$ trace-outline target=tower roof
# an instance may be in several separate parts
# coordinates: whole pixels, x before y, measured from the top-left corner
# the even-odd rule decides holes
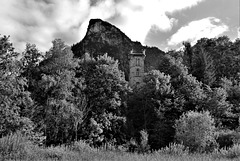
[[[145,54],[145,50],[141,51],[142,52],[131,50],[130,55],[133,56],[147,56]]]

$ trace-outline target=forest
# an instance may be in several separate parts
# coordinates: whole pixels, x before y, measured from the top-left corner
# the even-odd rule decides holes
[[[165,53],[157,68],[146,72],[144,76],[144,85],[134,89],[130,88],[124,72],[119,69],[119,61],[105,54],[92,57],[90,53],[86,53],[81,57],[77,57],[73,54],[71,46],[66,45],[61,39],[52,40],[52,47],[46,52],[40,52],[35,44],[26,44],[25,50],[21,53],[15,52],[13,44],[9,41],[10,36],[0,36],[0,121],[0,158],[6,159],[34,160],[34,156],[29,157],[29,153],[37,155],[43,155],[48,154],[49,159],[69,160],[61,156],[68,150],[73,151],[77,149],[88,151],[89,155],[86,160],[112,160],[112,151],[121,152],[121,159],[115,156],[115,160],[144,160],[140,157],[149,157],[158,153],[163,155],[170,154],[186,154],[202,154],[206,155],[211,154],[219,158],[235,158],[240,157],[240,129],[239,125],[240,103],[240,40],[231,41],[226,35],[216,38],[202,38],[193,45],[189,42],[183,42],[183,50],[171,50]],[[98,159],[94,158],[95,153],[101,153],[93,149],[107,150],[109,159],[104,158],[105,153]],[[55,146],[66,150],[54,151]],[[132,155],[138,155],[138,159]]]

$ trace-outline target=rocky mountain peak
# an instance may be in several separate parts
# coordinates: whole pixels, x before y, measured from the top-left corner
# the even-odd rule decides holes
[[[123,41],[130,43],[131,41],[122,31],[115,26],[107,22],[100,19],[91,19],[89,22],[88,29],[85,37],[92,37],[97,38],[97,41],[100,42],[105,42],[109,44],[119,44],[123,43]]]
[[[107,22],[100,19],[91,19],[89,22],[87,35],[91,33],[106,32],[104,31],[111,30],[116,30],[116,28],[114,26]]]
[[[133,48],[133,50],[141,51],[146,48],[146,53],[145,64],[146,72],[149,69],[157,68],[160,59],[164,52],[155,47],[150,47],[144,46],[139,42],[130,41],[132,40],[123,33],[120,29],[113,25],[108,22],[104,21],[100,19],[90,19],[88,27],[85,37],[78,43],[73,45],[72,50],[76,58],[77,57],[82,57],[85,53],[89,53],[91,56],[96,57],[103,54],[108,53],[108,55],[118,60],[120,64],[119,66],[121,70],[125,72],[126,78],[128,80],[129,66],[129,54]]]

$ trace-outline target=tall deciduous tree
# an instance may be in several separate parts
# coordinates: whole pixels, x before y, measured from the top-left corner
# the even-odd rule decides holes
[[[85,92],[88,101],[87,106],[89,113],[83,127],[83,138],[88,140],[91,144],[96,146],[105,143],[111,142],[115,142],[119,144],[124,141],[124,137],[123,130],[125,125],[124,108],[126,99],[126,95],[128,91],[127,83],[125,80],[124,73],[118,69],[118,62],[109,57],[106,54],[102,56],[99,56],[96,60],[92,58],[88,57],[83,58],[81,61],[79,72],[78,74],[83,76],[85,79],[85,83],[86,87]]]
[[[181,115],[183,107],[184,99],[179,95],[175,91],[171,83],[171,77],[157,70],[154,70],[147,73],[144,77],[144,84],[140,90],[135,91],[132,97],[130,97],[128,115],[128,120],[129,126],[132,126],[135,131],[135,138],[139,130],[146,129],[149,134],[149,143],[152,149],[157,149],[166,146],[173,141],[174,137],[174,129],[173,127],[175,119],[176,119]]]
[[[38,72],[36,71],[38,68],[39,63],[44,59],[44,55],[37,49],[36,45],[27,43],[29,44],[26,44],[26,48],[24,52],[22,54],[21,58],[22,68],[23,72],[22,75],[27,78],[29,87],[30,89],[33,83],[34,78],[39,77],[37,76]]]
[[[59,39],[53,40],[53,47],[46,53],[46,57],[39,65],[36,71],[38,74],[38,78],[34,78],[33,85],[34,88],[32,92],[36,104],[32,110],[32,117],[34,121],[38,124],[40,130],[44,131],[47,138],[46,139],[47,144],[55,144],[68,142],[73,140],[77,138],[79,125],[82,121],[84,113],[85,105],[84,103],[85,99],[84,95],[81,93],[84,87],[82,85],[82,79],[75,77],[75,73],[74,70],[77,66],[77,60],[73,58],[73,55],[70,48],[66,45]]]
[[[196,79],[197,78],[188,73],[187,67],[183,64],[183,62],[182,58],[174,58],[168,55],[167,54],[164,66],[159,66],[159,70],[162,72],[171,76],[171,84],[176,93],[177,93],[183,97],[185,101],[184,106],[185,111],[190,110],[195,110],[197,105],[204,99],[206,98],[206,95],[204,91],[202,83]]]

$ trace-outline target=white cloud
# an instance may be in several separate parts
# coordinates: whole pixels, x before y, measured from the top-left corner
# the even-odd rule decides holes
[[[170,13],[173,12],[192,7],[205,0],[151,0],[151,2],[147,0],[126,0],[122,3],[118,4],[117,8],[121,11],[121,14],[124,18],[126,20],[125,23],[120,25],[120,27],[131,39],[136,40],[142,42],[144,42],[146,36],[151,28],[153,25],[155,29],[163,31],[168,31],[172,29],[173,25],[177,23],[177,21],[178,20],[167,17],[166,13]]]
[[[148,1],[146,1],[140,0],[138,4],[135,4],[130,1],[128,4],[122,4],[123,5],[122,7],[120,3],[121,13],[125,20],[125,23],[120,25],[120,27],[131,39],[136,40],[142,42],[144,42],[146,35],[153,25],[157,27],[158,29],[163,30],[168,30],[172,28],[172,24],[171,21],[159,7],[161,6],[160,2],[157,0],[152,0],[150,4]],[[137,10],[133,10],[131,6],[139,7],[139,9]],[[125,6],[130,6],[129,8]]]
[[[160,0],[161,2],[161,4],[166,11],[169,12],[173,12],[185,9],[190,8],[197,5],[201,2],[205,0]]]
[[[180,44],[184,41],[189,41],[193,43],[196,43],[198,39],[200,39],[204,37],[208,38],[212,38],[217,36],[225,32],[226,31],[228,31],[228,26],[227,26],[221,22],[221,20],[214,17],[209,17],[197,21],[193,21],[188,24],[188,25],[181,28],[173,35],[171,37],[168,42],[168,45],[176,45]]]
[[[7,35],[11,35],[11,39],[17,49],[22,51],[25,47],[26,42],[28,42],[36,44],[40,50],[48,50],[51,45],[51,41],[55,38],[61,38],[69,44],[75,43],[79,41],[83,38],[86,32],[88,23],[91,18],[99,18],[104,20],[108,20],[117,15],[117,19],[122,19],[121,23],[115,24],[132,39],[143,43],[149,30],[153,27],[157,30],[167,31],[172,29],[173,25],[176,24],[177,20],[169,18],[166,14],[168,12],[173,12],[192,7],[205,0],[151,0],[151,2],[148,0],[97,0],[96,5],[91,6],[90,0],[0,0],[0,34]]]
[[[0,0],[0,34],[5,35],[10,35],[15,48],[19,51],[24,49],[27,42],[33,43],[37,45],[39,49],[44,51],[49,49],[51,45],[51,41],[55,38],[65,38],[67,43],[71,44],[80,40],[80,26],[82,22],[89,13],[89,6],[90,8],[89,0],[28,0]]]
[[[97,18],[99,18],[105,20],[111,17],[116,14],[116,8],[114,0],[102,0],[104,1],[99,1],[96,5],[89,8],[89,14],[87,15],[82,23],[80,30],[80,38],[82,38],[84,37],[87,30],[88,24],[90,19]]]

